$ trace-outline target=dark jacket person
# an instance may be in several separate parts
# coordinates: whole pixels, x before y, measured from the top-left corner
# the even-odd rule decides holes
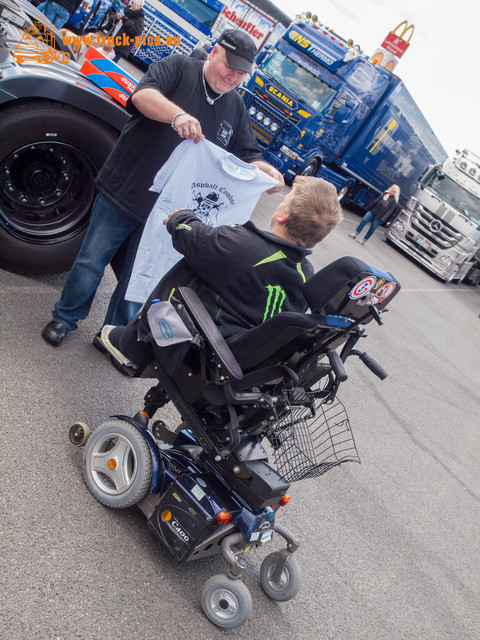
[[[115,56],[114,61],[117,62],[122,56],[127,58],[135,44],[135,38],[140,36],[144,31],[145,22],[143,6],[145,0],[131,0],[129,5],[125,10],[122,20],[122,26],[115,36],[115,42],[121,42],[121,45],[115,45]],[[129,44],[123,44],[125,39],[124,34],[128,37]]]
[[[356,239],[363,229],[366,224],[370,223],[370,227],[364,238],[357,241],[363,245],[373,234],[378,226],[385,224],[392,218],[399,200],[400,188],[395,184],[371,203],[369,211],[364,216],[359,224],[353,233],[349,234],[351,238]]]

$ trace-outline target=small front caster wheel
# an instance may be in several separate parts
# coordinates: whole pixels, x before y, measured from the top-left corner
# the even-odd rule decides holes
[[[301,569],[296,559],[291,555],[289,557],[278,582],[272,579],[278,554],[278,552],[273,552],[265,558],[260,569],[260,579],[261,585],[267,596],[276,601],[287,601],[293,598],[299,591],[301,584]]]
[[[154,437],[158,440],[164,441],[166,436],[168,438],[169,434],[174,436],[174,434],[170,424],[167,420],[163,419],[158,419],[153,423],[151,427],[151,431]]]
[[[247,587],[238,579],[232,579],[223,573],[210,578],[205,584],[202,590],[201,597],[201,606],[203,611],[210,621],[222,628],[235,628],[241,626],[247,619],[250,615],[252,610],[252,597]]]
[[[85,445],[91,433],[88,425],[82,422],[76,422],[70,427],[69,432],[69,439],[72,444],[79,447]]]

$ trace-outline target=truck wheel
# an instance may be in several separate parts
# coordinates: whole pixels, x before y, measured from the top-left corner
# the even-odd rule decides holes
[[[0,267],[22,274],[45,274],[62,272],[69,269],[80,247],[88,225],[91,207],[96,194],[94,178],[117,140],[118,132],[111,127],[77,109],[59,103],[43,101],[12,106],[0,111]]]
[[[316,159],[314,159],[309,162],[303,165],[299,170],[297,175],[306,176],[315,176],[319,168],[320,162]]]
[[[337,195],[338,195],[338,199],[340,203],[345,204],[349,201],[349,193],[351,190],[353,186],[353,181],[349,180],[340,188]]]
[[[116,14],[115,9],[109,8],[101,20],[97,30],[109,33],[115,23],[115,18]]]

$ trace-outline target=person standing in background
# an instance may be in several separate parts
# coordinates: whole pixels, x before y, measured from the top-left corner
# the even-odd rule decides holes
[[[81,5],[81,0],[47,0],[37,7],[45,16],[49,20],[53,23],[56,28],[60,30],[68,21],[70,17],[77,9]]]
[[[145,22],[143,6],[145,0],[131,0],[123,15],[117,14],[120,18],[121,22],[121,26],[115,35],[115,42],[118,36],[123,43],[124,33],[127,37],[130,44],[115,46],[115,53],[114,62],[118,62],[122,56],[127,58],[135,43],[135,37],[141,36],[144,31]]]
[[[392,216],[399,199],[400,191],[398,185],[394,184],[385,192],[372,202],[370,209],[364,216],[353,233],[349,234],[352,239],[356,239],[358,235],[362,232],[364,226],[370,222],[370,227],[364,238],[357,241],[363,245],[371,237],[380,224],[386,224]]]

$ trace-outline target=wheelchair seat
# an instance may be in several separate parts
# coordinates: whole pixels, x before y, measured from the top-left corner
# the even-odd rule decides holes
[[[342,257],[315,273],[303,286],[303,293],[312,313],[283,312],[257,327],[237,333],[227,341],[244,372],[249,371],[259,366],[267,366],[278,363],[322,337],[323,345],[334,349],[347,339],[348,328],[353,328],[355,324],[367,324],[376,316],[370,305],[380,310],[399,292],[400,285],[391,274],[374,268],[355,257]]]

